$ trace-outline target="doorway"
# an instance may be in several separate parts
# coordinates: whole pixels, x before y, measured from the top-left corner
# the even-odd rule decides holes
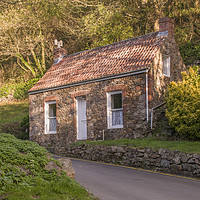
[[[86,106],[86,97],[78,97],[76,98],[77,108],[77,140],[86,140],[87,138],[87,123]]]

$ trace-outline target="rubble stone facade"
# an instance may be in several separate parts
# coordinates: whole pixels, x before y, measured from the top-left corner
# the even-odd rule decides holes
[[[87,131],[88,139],[93,140],[102,139],[104,133],[106,139],[133,138],[138,137],[143,135],[147,129],[146,112],[146,102],[145,104],[146,92],[145,73],[116,79],[99,82],[68,88],[52,91],[37,94],[29,96],[30,120],[30,139],[44,146],[53,148],[61,148],[66,146],[66,144],[76,141],[77,134],[76,115],[76,98],[82,96],[86,96],[87,124]],[[123,128],[117,129],[107,129],[107,100],[106,93],[112,91],[122,91],[123,105]],[[45,107],[44,105],[46,101],[52,101],[52,100],[56,101],[57,117],[57,134],[45,134]]]

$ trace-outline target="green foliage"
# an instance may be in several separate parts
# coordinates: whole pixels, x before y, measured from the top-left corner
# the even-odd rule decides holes
[[[172,82],[168,88],[168,95],[166,96],[166,100],[167,106],[166,115],[168,119],[171,126],[177,131],[180,136],[190,139],[200,139],[200,76],[198,73],[197,69],[195,70],[191,68],[190,68],[188,72],[188,75],[186,72],[182,73],[183,79],[182,81],[178,82],[179,83]]]
[[[30,80],[24,83],[21,83],[17,84],[16,89],[15,87],[14,93],[13,95],[15,99],[24,99],[28,97],[28,95],[27,91],[33,87],[33,85],[34,85],[38,82],[39,78],[33,78],[35,79],[30,79]]]
[[[36,199],[48,199],[52,200],[56,199],[59,200],[64,199],[69,200],[73,199],[80,200],[78,199],[87,200],[94,199],[88,195],[87,191],[74,181],[67,177],[64,173],[60,175],[54,170],[49,170],[51,171],[45,169],[46,164],[50,161],[57,162],[53,159],[49,158],[47,150],[35,143],[28,141],[23,141],[16,138],[12,135],[8,134],[0,133],[0,198],[12,200],[25,199],[23,200]]]
[[[29,127],[29,114],[27,114],[22,120],[20,124],[20,126],[25,128]]]
[[[13,134],[18,138],[23,139],[28,139],[28,118],[29,120],[28,113],[28,101],[22,101],[18,102],[2,103],[0,105],[0,128],[1,132],[3,132]]]
[[[6,97],[10,94],[11,95],[13,95],[14,99],[20,99],[20,100],[28,98],[28,93],[26,92],[34,86],[32,85],[35,85],[38,81],[41,78],[34,78],[27,81],[28,82],[23,82],[23,81],[19,83],[11,84],[7,84],[0,88],[0,98],[5,97]]]
[[[4,85],[4,86],[0,88],[0,98],[5,97],[6,97],[10,94],[12,94],[15,88],[15,84],[8,84]]]
[[[0,180],[0,193],[4,192],[8,189],[14,187],[18,185],[31,185],[31,178],[34,176],[42,177],[42,173],[49,173],[42,168],[48,163],[47,152],[45,149],[34,143],[27,141],[23,141],[16,138],[12,135],[0,133],[0,162],[1,163],[0,168],[1,173]]]
[[[196,62],[200,60],[200,41],[196,43],[194,42],[188,41],[188,42],[180,47],[180,52],[182,56],[183,60],[186,65],[190,65],[195,63]]]
[[[29,139],[29,114],[27,114],[22,120],[20,124],[21,130],[21,134],[17,134],[17,138],[25,140],[23,139]]]
[[[10,123],[22,121],[24,117],[28,115],[29,105],[27,100],[23,101],[17,102],[4,103],[1,103],[0,106],[0,126],[6,123]]]
[[[114,4],[109,6],[100,5],[96,8],[98,9],[93,10],[85,16],[84,17],[83,19],[85,27],[85,32],[84,34],[86,35],[88,42],[87,40],[86,48],[90,49],[96,47],[109,44],[133,37],[134,33],[133,29],[131,25],[132,20],[125,17],[123,13],[123,9],[121,5],[117,4]]]
[[[0,46],[2,47],[0,51],[0,58],[2,62],[0,66],[3,76],[2,80],[7,81],[21,76],[26,78],[35,77],[38,75],[43,75],[46,70],[52,65],[53,41],[56,38],[64,41],[64,48],[66,48],[69,54],[77,52],[82,50],[89,49],[126,39],[146,34],[155,31],[154,26],[156,20],[162,17],[169,16],[175,20],[175,38],[184,60],[188,65],[194,64],[194,61],[199,60],[200,23],[199,19],[200,7],[199,0],[151,0],[146,1],[142,0],[131,1],[117,0],[113,1],[103,0],[66,1],[60,0],[51,0],[47,1],[29,0],[17,1],[11,0],[12,4],[4,1],[0,15]],[[23,96],[21,89],[17,94],[17,98]],[[29,17],[26,16],[29,12]]]

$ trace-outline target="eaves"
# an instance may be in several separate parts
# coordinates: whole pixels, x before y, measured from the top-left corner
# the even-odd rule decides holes
[[[29,91],[28,92],[29,96],[30,95],[46,92],[56,90],[72,87],[81,85],[85,84],[96,83],[94,82],[99,82],[107,80],[115,79],[124,77],[138,74],[145,73],[149,70],[150,67],[146,67],[146,68],[141,69],[128,72],[117,74],[115,74],[98,78],[87,80],[82,81],[78,82],[72,83],[67,84],[53,87],[49,88],[45,88],[37,90]]]

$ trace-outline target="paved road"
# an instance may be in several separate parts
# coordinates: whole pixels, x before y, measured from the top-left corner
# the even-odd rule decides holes
[[[200,181],[159,174],[146,171],[115,166],[86,161],[72,159],[72,163],[76,173],[76,180],[87,189],[96,196],[103,200],[200,200]]]

